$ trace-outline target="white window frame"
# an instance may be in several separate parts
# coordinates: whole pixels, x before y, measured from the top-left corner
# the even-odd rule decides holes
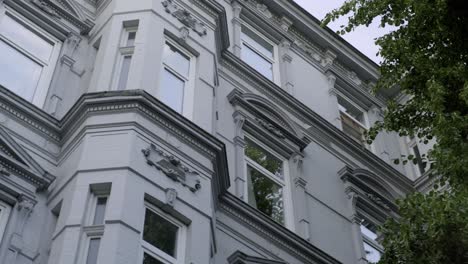
[[[0,201],[0,210],[1,208],[0,215],[0,244],[2,244],[3,237],[4,235],[11,211],[11,206],[2,201]]]
[[[128,46],[127,43],[129,34],[134,32],[138,36],[138,26],[126,27],[124,25],[120,38],[116,65],[113,76],[111,90],[119,90],[120,80],[124,58],[128,56],[131,56],[129,69],[127,75],[127,79],[124,88],[121,90],[128,90],[128,84],[130,73],[131,68],[134,57],[135,45]]]
[[[376,250],[380,253],[380,258],[382,257],[384,250],[384,248],[375,240],[369,237],[362,232],[361,226],[364,226],[367,230],[368,228],[362,223],[361,222],[360,228],[360,232],[362,239],[362,246],[364,250],[364,254],[365,252],[364,243],[368,244],[370,246]],[[370,232],[374,232],[370,230],[369,228]],[[363,256],[366,257],[366,255]]]
[[[87,264],[87,260],[89,252],[89,247],[92,239],[98,239],[100,240],[99,244],[97,260],[97,263],[99,263],[99,255],[101,251],[101,249],[100,251],[102,245],[103,237],[102,235],[86,235],[86,243],[83,256],[83,264]]]
[[[162,75],[165,69],[175,76],[185,81],[183,96],[182,101],[182,115],[191,120],[193,116],[194,102],[195,93],[196,65],[196,58],[193,54],[173,40],[169,36],[165,36],[164,43],[161,55],[163,54],[165,45],[169,45],[176,49],[182,54],[188,58],[189,58],[189,72],[187,78],[173,69],[162,60],[162,64],[160,74],[162,80]],[[157,92],[157,98],[160,98],[159,94],[161,87],[161,82],[159,82]]]
[[[0,16],[0,22],[6,16],[8,16],[34,33],[48,42],[52,45],[52,50],[50,58],[48,62],[45,62],[16,44],[15,42],[0,34],[0,40],[6,43],[26,57],[37,63],[43,67],[41,73],[36,90],[31,103],[41,108],[42,108],[45,102],[51,82],[55,68],[57,64],[62,45],[62,41],[61,41],[31,21],[8,7],[5,7],[5,11]]]
[[[353,107],[362,113],[363,117],[363,121],[360,121],[355,118],[349,114],[345,111],[345,107],[343,106],[337,101],[339,113],[340,113],[340,118],[341,122],[343,122],[341,119],[341,114],[345,115],[348,118],[355,122],[359,125],[366,131],[368,131],[370,126],[369,121],[368,112],[364,109],[342,94],[338,92],[337,97],[338,98],[348,103]],[[363,146],[374,152],[374,149],[373,144],[368,144],[364,139],[364,134],[363,136]]]
[[[185,264],[186,237],[187,239],[187,227],[182,223],[176,219],[168,215],[161,210],[155,206],[147,202],[145,202],[143,217],[143,220],[141,225],[143,230],[146,214],[147,209],[151,211],[172,224],[178,227],[176,242],[176,255],[177,256],[173,257],[161,250],[147,242],[143,239],[144,235],[144,232],[141,232],[141,245],[142,249],[141,251],[139,264],[143,263],[145,253],[162,262],[166,264]]]
[[[107,199],[105,209],[103,223],[99,225],[96,225],[97,226],[105,225],[106,215],[108,208],[109,199],[110,195],[108,194],[99,194],[91,193],[91,196],[88,203],[89,212],[88,213],[85,220],[86,226],[95,226],[93,223],[96,211],[97,206],[97,202],[99,198],[105,198]]]
[[[415,135],[412,139],[408,136],[405,136],[406,140],[407,154],[409,155],[413,155],[416,159],[416,155],[414,151],[414,147],[417,147],[420,153],[421,159],[422,162],[422,157],[421,150],[418,143],[418,139]],[[421,171],[418,164],[415,164],[411,161],[409,161],[408,164],[411,164],[412,172],[414,176],[415,179],[423,175],[427,172],[427,163],[425,167],[425,172]]]
[[[246,22],[242,22],[241,27],[241,34],[240,38],[241,55],[242,53],[242,49],[243,45],[246,45],[261,57],[271,63],[272,63],[272,73],[273,77],[272,81],[276,84],[281,84],[280,70],[279,49],[278,44],[272,41]],[[261,39],[273,47],[273,59],[269,58],[265,56],[259,51],[247,42],[242,39],[242,32],[243,28],[245,28],[253,33],[256,37]],[[255,69],[255,66],[248,65],[250,66]],[[262,44],[257,42],[260,46]]]
[[[269,171],[262,166],[251,159],[244,153],[244,171],[246,180],[244,186],[244,201],[248,204],[248,190],[247,171],[249,166],[257,170],[263,175],[267,177],[275,183],[282,187],[283,194],[284,218],[284,226],[290,230],[294,230],[294,221],[293,208],[289,168],[289,161],[284,157],[280,155],[269,147],[253,136],[246,134],[245,138],[262,148],[270,154],[278,159],[283,162],[283,179],[279,178]]]

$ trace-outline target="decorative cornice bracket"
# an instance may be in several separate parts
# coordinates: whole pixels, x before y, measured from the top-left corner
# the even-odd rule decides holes
[[[190,12],[176,5],[173,0],[165,0],[161,2],[164,7],[165,7],[165,11],[170,14],[176,18],[184,25],[190,28],[197,33],[198,33],[199,36],[203,36],[207,34],[207,30],[206,25],[193,16]]]

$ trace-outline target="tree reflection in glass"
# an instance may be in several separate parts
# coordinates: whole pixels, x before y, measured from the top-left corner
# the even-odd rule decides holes
[[[277,184],[272,180],[255,169],[247,165],[247,173],[248,195],[248,203],[255,208],[259,210],[269,216],[274,220],[281,224],[284,224],[284,212],[282,191],[282,187]]]
[[[175,258],[178,227],[168,221],[152,211],[148,209],[146,209],[143,238],[145,241],[173,257]]]
[[[164,263],[156,259],[145,253],[144,252],[143,264],[164,264]]]
[[[272,155],[262,148],[247,138],[246,139],[247,144],[245,148],[245,155],[270,172],[281,179],[283,179],[283,162],[279,159]]]

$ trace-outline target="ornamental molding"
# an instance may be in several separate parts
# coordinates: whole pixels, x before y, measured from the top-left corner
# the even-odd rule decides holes
[[[281,139],[285,139],[286,137],[276,126],[262,119],[258,118],[256,118],[257,123],[267,130],[268,131],[277,137]]]
[[[49,15],[55,20],[61,21],[62,19],[67,21],[78,28],[81,34],[85,35],[89,33],[94,24],[91,20],[85,17],[82,10],[73,3],[73,1],[67,0],[30,0],[28,1],[41,10]],[[9,2],[14,2],[16,1],[10,0],[6,0]],[[22,2],[24,1],[17,1]],[[25,3],[18,3],[23,4]]]
[[[207,29],[205,24],[198,19],[193,16],[189,11],[175,4],[173,0],[165,0],[161,2],[164,7],[165,7],[165,11],[170,14],[176,18],[184,25],[190,28],[197,33],[198,33],[199,36],[203,36],[207,34]]]
[[[301,263],[320,264],[339,264],[340,262],[329,255],[295,233],[289,230],[250,206],[232,194],[228,192],[221,197],[221,208],[223,212],[232,217],[241,224],[250,229],[255,233],[260,236],[267,239],[296,257]],[[259,262],[262,263],[276,263],[274,262]]]
[[[392,210],[391,209],[389,205],[386,202],[376,195],[369,193],[365,193],[365,196],[368,198],[377,205],[388,211]]]
[[[310,38],[296,28],[292,19],[288,18],[287,16],[275,14],[274,12],[270,11],[269,7],[257,0],[243,0],[244,5],[248,6],[250,10],[264,17],[269,22],[274,24],[276,29],[279,29],[291,39],[295,46],[314,62],[323,68],[327,68],[331,67],[336,68],[354,84],[358,87],[364,88],[368,91],[370,90],[369,85],[364,81],[352,70],[348,67],[337,61],[337,55],[330,51],[322,48],[318,45]]]
[[[17,208],[19,212],[20,211],[24,212],[26,216],[29,216],[30,214],[33,210],[37,202],[37,201],[34,200],[24,195],[21,195],[18,200],[18,204]]]
[[[0,175],[6,176],[10,176],[10,172],[2,165],[0,163]]]
[[[189,168],[183,165],[180,160],[173,155],[166,153],[157,147],[152,143],[148,148],[141,150],[145,157],[148,165],[153,166],[158,170],[174,181],[180,183],[194,193],[201,189],[200,177],[198,173],[189,169]]]

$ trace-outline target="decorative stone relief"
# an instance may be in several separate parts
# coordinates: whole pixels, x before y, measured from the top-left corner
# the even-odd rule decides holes
[[[309,56],[313,59],[318,62],[322,62],[322,58],[320,54],[318,53],[308,45],[302,41],[297,39],[294,42],[295,45],[301,49]]]
[[[256,119],[256,120],[260,125],[273,134],[279,138],[284,139],[285,137],[285,135],[277,128],[272,124],[267,122],[264,120],[257,118]]]
[[[18,210],[24,212],[26,216],[30,216],[29,215],[32,211],[36,203],[37,202],[33,200],[23,195],[19,197]]]
[[[175,202],[177,198],[177,191],[174,189],[170,188],[166,190],[166,204],[172,207],[174,207]]]
[[[179,38],[184,41],[186,41],[189,35],[189,31],[190,32],[188,28],[184,26],[179,29]]]
[[[161,2],[163,3],[162,4],[165,8],[166,12],[170,14],[179,20],[181,23],[190,28],[196,32],[201,36],[203,36],[207,34],[207,30],[205,24],[200,21],[191,14],[186,10],[176,5],[173,0],[165,0]]]
[[[57,11],[52,8],[43,0],[33,0],[32,3],[34,4],[42,10],[51,16],[59,19],[61,18]]]
[[[11,175],[10,174],[10,173],[4,166],[0,165],[0,175],[7,176]]]
[[[201,189],[201,185],[198,172],[192,171],[181,163],[181,161],[174,156],[163,152],[162,150],[158,149],[155,145],[151,144],[147,149],[143,149],[142,151],[146,159],[148,164],[155,167],[162,172],[168,177],[174,181],[179,182],[185,187],[189,188],[191,192],[195,192]]]
[[[337,55],[331,51],[329,50],[328,49],[325,53],[325,57],[323,58],[321,63],[323,67],[329,67],[333,65],[333,63],[337,57]]]
[[[369,193],[365,193],[366,197],[368,198],[376,204],[388,211],[391,210],[389,206],[381,199],[375,195]]]

